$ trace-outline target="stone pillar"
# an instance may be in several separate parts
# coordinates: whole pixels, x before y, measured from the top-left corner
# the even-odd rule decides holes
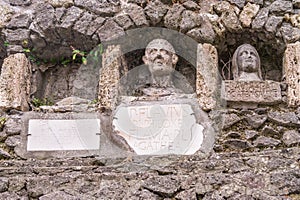
[[[17,109],[23,111],[28,111],[29,109],[28,100],[29,102],[30,89],[30,85],[31,85],[30,81],[32,72],[32,68],[30,63],[28,59],[26,58],[25,54],[19,53],[11,55],[4,60],[2,67],[0,78],[0,109],[6,110],[13,109]]]
[[[217,51],[215,47],[209,44],[199,44],[197,50],[197,64],[196,87],[196,92],[198,100],[200,105],[203,110],[210,110],[216,108],[217,98],[218,93],[217,91],[219,87],[218,85],[219,81],[218,62],[218,56]]]
[[[110,45],[103,54],[102,57],[102,66],[100,70],[99,91],[98,97],[100,104],[100,109],[104,109],[113,110],[113,109],[116,105],[116,103],[118,95],[118,91],[119,83],[121,76],[121,71],[125,69],[126,70],[124,59],[121,49],[120,45]]]
[[[288,87],[287,90],[287,103],[289,107],[293,107],[300,106],[300,42],[297,42],[292,44],[288,44],[286,50],[284,54],[283,63],[283,73]]]

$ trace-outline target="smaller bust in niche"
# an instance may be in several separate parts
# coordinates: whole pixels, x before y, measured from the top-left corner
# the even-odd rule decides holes
[[[232,62],[232,66],[233,80],[242,81],[262,81],[262,76],[260,62],[260,58],[257,51],[256,50],[252,45],[248,44],[243,44],[237,48],[233,56]]]

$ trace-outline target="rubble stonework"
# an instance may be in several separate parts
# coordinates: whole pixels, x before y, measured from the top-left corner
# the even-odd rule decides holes
[[[0,111],[0,194],[3,199],[203,199],[285,199],[290,200],[299,199],[300,155],[299,60],[300,21],[299,16],[300,0],[220,0],[199,1],[185,0],[175,1],[157,0],[153,1],[141,0],[115,1],[79,0],[45,0],[41,1],[25,0],[5,0],[0,3],[0,63],[4,62],[0,76],[0,103],[6,104]],[[95,154],[78,154],[70,152],[38,152],[34,159],[24,157],[24,142],[28,138],[24,116],[27,109],[33,109],[32,113],[48,116],[60,114],[66,120],[71,119],[75,112],[91,112],[95,115],[99,114],[98,105],[106,116],[100,119],[101,129],[112,128],[103,126],[111,122],[114,115],[108,116],[116,109],[119,81],[128,69],[126,65],[139,66],[140,62],[126,63],[120,45],[110,45],[103,54],[100,75],[91,71],[87,77],[85,70],[77,70],[82,74],[77,85],[72,85],[78,64],[67,64],[65,70],[59,69],[62,65],[53,65],[50,61],[71,57],[73,48],[87,52],[100,43],[106,43],[123,35],[129,30],[149,26],[166,27],[189,36],[198,43],[197,50],[186,48],[197,60],[195,76],[188,77],[194,80],[199,104],[211,120],[222,125],[216,128],[217,132],[215,140],[211,141],[208,155],[197,154],[185,156],[133,156],[125,158],[122,150],[114,151],[107,145],[103,134],[95,133],[100,139],[100,150],[103,154],[95,158]],[[230,63],[234,50],[243,43],[248,43],[254,46],[261,55],[262,77],[256,82],[250,81],[247,86],[239,87],[242,83],[232,81]],[[69,96],[71,88],[82,85],[83,81],[89,81],[90,75],[100,76],[98,92],[87,92],[90,88],[79,87],[79,94],[87,94],[88,98],[69,97],[53,106],[44,105],[37,107],[27,105],[29,93],[31,67],[24,54],[17,54],[26,51],[33,62],[33,72],[42,71],[34,86],[41,86],[35,90],[43,90],[44,94],[55,94],[57,101]],[[228,107],[222,104],[219,73],[230,87],[229,96],[236,103],[242,101],[254,103],[263,102],[256,107]],[[91,105],[93,95],[98,95],[99,102]],[[39,66],[36,60],[48,62]],[[139,55],[138,51],[129,56]],[[63,141],[73,140],[65,137]],[[41,81],[50,78],[46,83]],[[215,128],[213,124],[206,124]]]
[[[300,83],[299,85],[300,77],[300,42],[295,42],[297,43],[289,44],[288,43],[287,48],[284,55],[283,64],[283,69],[285,77],[285,80],[288,86],[287,91],[287,101],[288,105],[293,107],[298,106],[300,105]]]
[[[29,102],[30,84],[31,71],[32,71],[30,62],[29,61],[24,54],[15,54],[8,57],[4,60],[2,67],[0,79],[0,108],[4,110],[17,109],[23,111],[28,111],[29,107],[28,102]]]
[[[71,54],[70,45],[77,49],[90,50],[98,43],[113,39],[124,34],[124,32],[133,28],[156,25],[186,33],[198,42],[210,43],[225,51],[227,47],[232,48],[231,44],[239,44],[245,34],[249,36],[243,40],[252,42],[272,46],[272,51],[277,55],[282,55],[286,44],[300,39],[300,32],[297,20],[297,8],[299,2],[284,1],[280,0],[240,1],[226,0],[220,1],[212,0],[205,2],[181,1],[182,4],[169,4],[165,1],[156,1],[152,2],[140,1],[99,2],[92,0],[85,2],[81,0],[71,1],[63,1],[45,0],[44,2],[34,3],[29,0],[28,4],[23,2],[9,3],[4,2],[0,4],[0,9],[3,16],[1,22],[2,32],[8,43],[7,51],[11,53],[23,51],[24,39],[28,41],[29,46],[36,50],[36,55],[42,59],[60,58]],[[24,14],[18,6],[29,11]],[[232,36],[237,33],[241,38]],[[231,40],[231,42],[223,43],[224,40]],[[259,42],[255,40],[256,36],[260,38]],[[17,21],[23,23],[13,23]],[[56,49],[55,53],[52,49]]]

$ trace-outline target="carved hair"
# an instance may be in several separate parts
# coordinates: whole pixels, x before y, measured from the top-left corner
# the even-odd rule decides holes
[[[234,53],[232,60],[232,66],[233,80],[237,80],[239,77],[240,73],[240,69],[238,65],[238,58],[240,51],[244,48],[249,48],[253,49],[254,52],[256,57],[257,57],[257,61],[256,63],[258,71],[258,76],[262,81],[262,76],[260,58],[258,53],[254,47],[252,45],[248,44],[243,44],[238,47]]]
[[[150,42],[149,43],[146,48],[147,49],[155,48],[159,47],[168,51],[174,54],[175,54],[175,50],[171,43],[170,44],[167,40],[163,39],[155,39]]]

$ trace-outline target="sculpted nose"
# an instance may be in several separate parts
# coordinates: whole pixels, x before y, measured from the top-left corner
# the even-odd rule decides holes
[[[159,50],[156,54],[157,59],[158,58],[162,58],[162,54]]]

